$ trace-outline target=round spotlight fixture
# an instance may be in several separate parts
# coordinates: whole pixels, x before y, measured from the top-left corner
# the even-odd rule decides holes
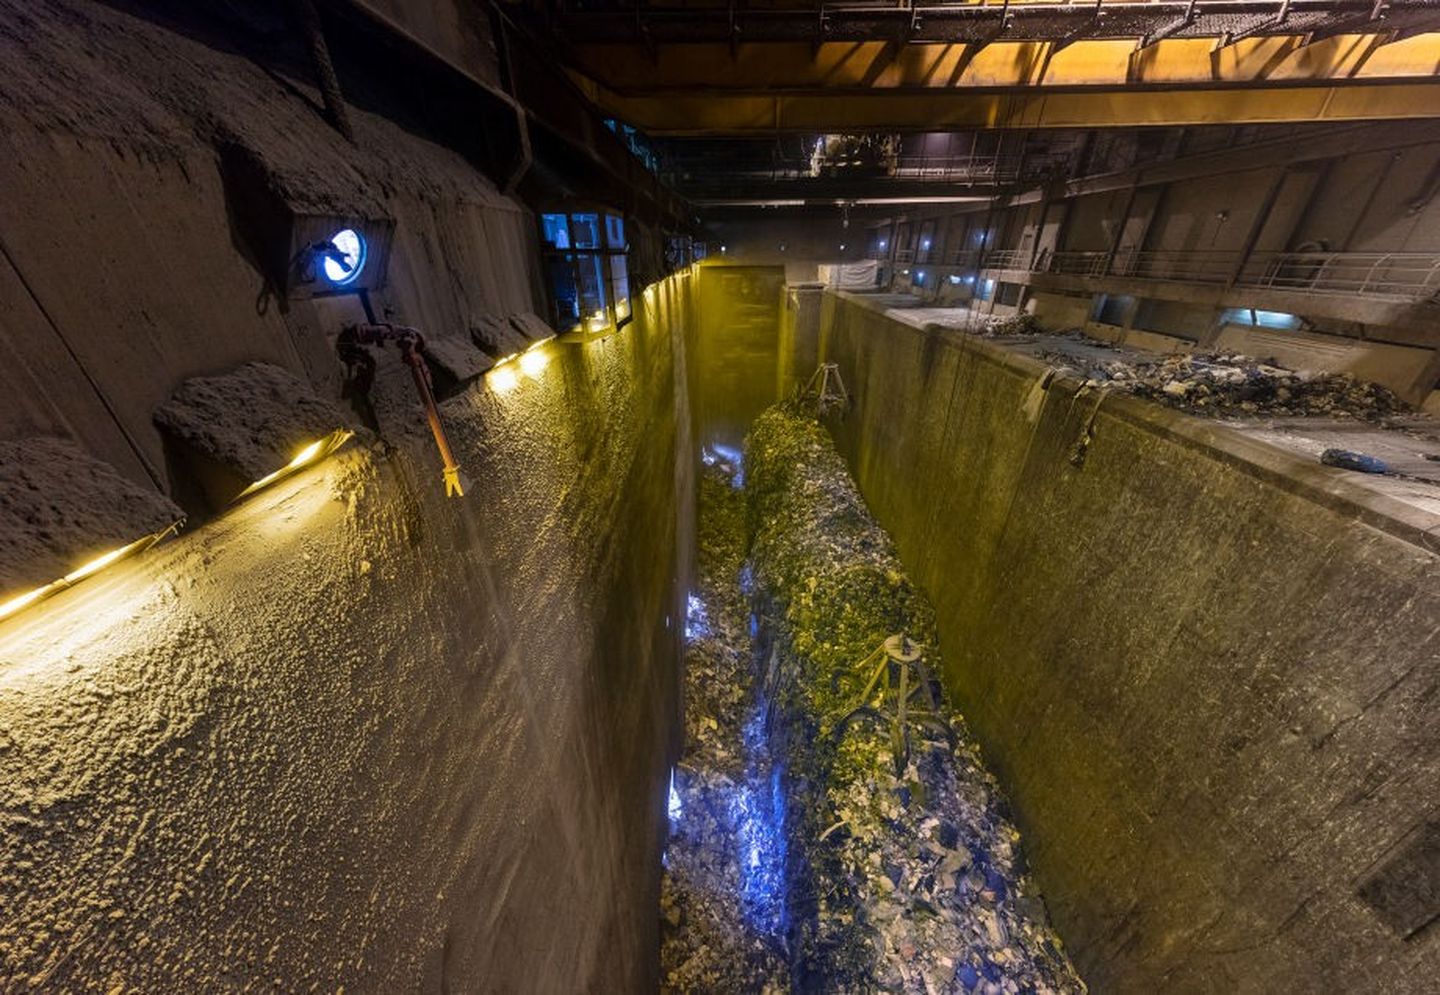
[[[366,262],[367,248],[364,237],[354,229],[346,228],[338,231],[330,237],[329,242],[333,250],[325,254],[323,261],[323,273],[327,280],[336,286],[345,286],[354,282],[362,272]]]

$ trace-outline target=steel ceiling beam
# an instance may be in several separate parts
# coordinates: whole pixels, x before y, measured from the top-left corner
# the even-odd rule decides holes
[[[548,15],[548,27],[576,45],[638,43],[644,35],[656,44],[722,42],[726,44],[815,40],[817,33],[825,41],[866,41],[903,35],[911,42],[982,42],[1002,27],[1006,37],[1016,40],[1059,40],[1084,29],[1085,36],[1103,38],[1144,38],[1181,17],[1187,19],[1177,34],[1182,37],[1224,37],[1242,29],[1264,34],[1303,34],[1338,19],[1385,20],[1388,27],[1403,28],[1408,20],[1434,14],[1431,0],[1300,0],[1098,0],[1096,4],[1011,1],[996,4],[898,3],[892,6],[841,3],[779,8],[756,7],[608,6],[565,7]]]
[[[1005,87],[923,90],[903,89],[765,94],[685,93],[622,95],[590,83],[588,93],[604,110],[654,136],[690,136],[879,131],[931,131],[1015,128],[1032,129],[1246,124],[1417,119],[1440,117],[1440,82],[1433,80],[1397,82],[1198,86],[1154,86],[1032,87],[1022,91]]]

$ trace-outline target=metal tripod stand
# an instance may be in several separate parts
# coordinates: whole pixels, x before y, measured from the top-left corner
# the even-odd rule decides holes
[[[837,744],[851,723],[860,718],[868,719],[881,726],[889,726],[892,750],[897,775],[903,773],[911,753],[910,726],[927,725],[941,730],[953,750],[956,742],[954,733],[937,700],[929,669],[925,663],[924,648],[901,631],[887,638],[858,665],[862,668],[874,664],[869,679],[855,706],[836,723],[832,733]],[[918,695],[923,695],[925,708],[916,708],[911,701]],[[870,704],[878,689],[880,698],[877,705]]]

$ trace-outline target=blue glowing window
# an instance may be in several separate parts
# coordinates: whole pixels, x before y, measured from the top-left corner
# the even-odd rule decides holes
[[[606,244],[608,248],[623,251],[626,247],[623,218],[612,215],[605,215]]]
[[[322,271],[328,281],[338,286],[345,286],[354,282],[362,272],[366,261],[367,249],[365,240],[357,231],[347,228],[334,233],[329,239],[330,251],[326,252],[322,264]]]
[[[1291,313],[1247,308],[1233,308],[1225,310],[1222,316],[1222,323],[1246,325],[1283,330],[1294,330],[1300,327],[1301,321],[1299,317]]]
[[[594,213],[578,213],[571,216],[574,239],[574,249],[595,249],[600,248],[600,228],[599,215]]]
[[[567,215],[563,214],[542,214],[542,220],[543,238],[546,243],[557,249],[570,249],[570,242]]]

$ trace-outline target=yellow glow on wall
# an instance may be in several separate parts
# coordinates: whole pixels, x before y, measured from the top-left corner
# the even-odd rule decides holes
[[[604,310],[597,310],[585,319],[585,324],[586,330],[593,333],[602,331],[608,327],[609,323],[608,316]]]
[[[519,377],[513,367],[506,365],[501,365],[493,368],[486,376],[492,389],[498,393],[505,393],[515,388],[518,384]]]
[[[234,500],[238,501],[272,484],[298,470],[334,452],[353,436],[353,432],[346,429],[337,429],[328,435],[305,446],[284,466],[254,482],[242,491]]]
[[[549,364],[549,357],[547,353],[532,350],[527,352],[521,357],[519,365],[522,372],[526,375],[532,377],[538,377]]]
[[[40,587],[0,604],[0,619],[6,618],[38,600],[47,593],[48,587]]]
[[[113,564],[148,548],[160,540],[176,531],[182,523],[177,521],[163,530],[97,556],[55,581],[12,598],[0,604],[0,620],[7,618],[30,606],[95,574]]]

